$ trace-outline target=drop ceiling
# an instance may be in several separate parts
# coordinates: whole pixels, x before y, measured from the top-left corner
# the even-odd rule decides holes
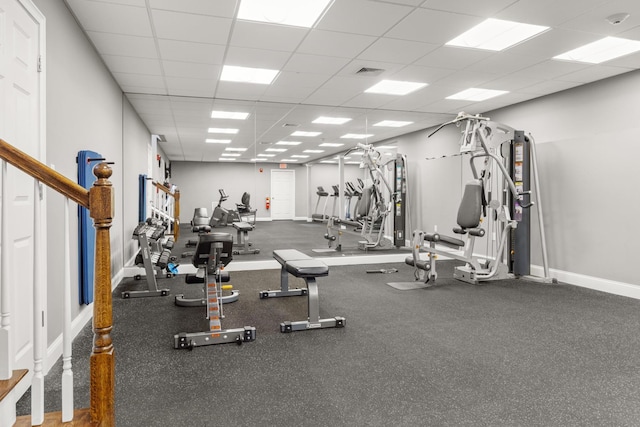
[[[219,161],[226,147],[247,148],[235,162],[249,162],[282,139],[302,142],[267,160],[276,163],[300,154],[299,164],[335,155],[364,141],[340,138],[346,133],[373,134],[365,142],[376,143],[450,120],[458,111],[477,113],[496,109],[640,68],[640,52],[597,65],[553,60],[554,56],[609,35],[640,41],[640,2],[636,0],[425,0],[336,0],[312,29],[236,20],[240,0],[65,0],[73,14],[151,133],[165,136],[160,145],[171,161]],[[489,17],[551,27],[545,33],[500,52],[446,46],[444,44]],[[224,64],[281,70],[272,85],[225,82],[219,79]],[[424,82],[429,85],[404,97],[363,92],[382,79]],[[445,98],[470,87],[510,91],[501,96],[480,102],[450,100]],[[211,119],[211,110],[240,111],[250,113],[248,120]],[[311,124],[319,116],[344,117],[352,119],[343,125]],[[401,128],[372,126],[383,119],[414,122]],[[619,25],[612,25],[604,18],[623,11],[631,16]],[[236,135],[215,135],[207,132],[210,127],[239,129]],[[295,130],[323,132],[317,137],[291,137]],[[231,138],[231,144],[206,144],[206,138]],[[340,147],[317,147],[326,142],[345,144]],[[357,72],[364,68],[383,70],[376,72]],[[321,149],[323,153],[302,153],[310,149]]]

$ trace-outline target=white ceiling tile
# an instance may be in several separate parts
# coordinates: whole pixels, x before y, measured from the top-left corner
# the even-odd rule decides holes
[[[640,25],[640,2],[636,0],[616,0],[614,1],[608,1],[591,9],[586,9],[584,13],[561,24],[561,28],[600,34],[604,36],[608,35],[613,36],[627,31]],[[622,12],[630,14],[629,18],[617,25],[613,25],[606,20],[606,17]]]
[[[491,17],[498,12],[502,10],[506,7],[516,2],[518,0],[483,0],[481,5],[478,4],[477,0],[458,0],[454,1],[446,0],[426,0],[420,7],[443,11],[454,12],[467,15],[471,15],[485,17]]]
[[[251,100],[258,100],[263,93],[268,89],[268,85],[244,83],[228,82],[223,81],[219,83],[214,96],[221,98]]]
[[[143,37],[109,33],[97,32],[91,31],[87,33],[96,48],[101,55],[137,56],[143,58],[157,58],[157,55],[154,38],[150,37]]]
[[[232,46],[271,50],[279,50],[291,52],[295,50],[309,30],[305,28],[293,27],[246,21],[238,21],[234,26],[230,44]]]
[[[99,0],[105,3],[115,4],[126,5],[131,6],[146,7],[146,5],[145,0]]]
[[[424,2],[424,0],[383,0],[383,2],[389,3],[393,3],[411,6],[418,6]],[[375,0],[373,1],[377,1],[379,0]]]
[[[220,17],[233,18],[235,15],[237,0],[217,0],[213,1],[209,0],[182,0],[178,1],[174,0],[149,0],[150,7],[153,9],[158,9],[196,14],[217,16]]]
[[[466,70],[471,70],[486,73],[494,73],[499,69],[501,73],[508,74],[531,66],[543,61],[535,57],[533,58],[526,56],[519,55],[508,52],[500,52],[502,53],[497,53],[483,60],[477,62],[469,66]]]
[[[639,69],[640,59],[640,53],[636,53],[628,55],[619,58],[608,61],[605,64],[609,66],[613,66],[623,68],[627,68],[628,70],[635,69]]]
[[[69,5],[85,30],[90,31],[113,33],[128,35],[149,37],[153,36],[147,12],[145,8],[99,2],[78,0],[68,0]]]
[[[589,67],[589,64],[573,62],[553,60],[547,60],[522,70],[513,73],[512,76],[525,77],[540,78],[552,80],[564,75]]]
[[[507,75],[485,83],[479,86],[485,88],[491,88],[500,90],[515,91],[537,84],[543,81],[543,78],[527,77],[519,77],[511,75]]]
[[[163,87],[157,87],[151,86],[147,87],[128,85],[121,83],[116,79],[118,82],[122,91],[125,93],[132,93],[154,95],[166,95],[168,94],[167,90]]]
[[[412,65],[405,67],[399,71],[392,74],[389,77],[394,80],[415,81],[425,82],[431,84],[451,74],[454,70],[449,69]]]
[[[505,9],[497,13],[494,17],[496,18],[537,25],[556,26],[577,16],[594,7],[604,0],[578,0],[569,1],[547,0],[521,0],[513,3]]]
[[[128,86],[134,86],[152,88],[165,89],[164,81],[162,76],[156,75],[134,74],[114,72],[113,75],[116,80],[120,84]]]
[[[369,36],[341,33],[314,29],[308,35],[297,50],[300,53],[304,53],[329,56],[352,58],[358,55],[374,42],[377,38]]]
[[[158,59],[130,57],[111,55],[102,55],[103,58],[109,69],[113,73],[144,74],[158,76],[163,75],[160,66],[160,62]]]
[[[558,78],[558,80],[576,82],[587,83],[603,79],[630,71],[625,68],[614,67],[603,65],[595,65],[572,73],[565,74]]]
[[[334,90],[333,88],[328,87],[326,88],[321,88],[317,90],[308,97],[305,102],[310,104],[325,105],[330,106],[337,105],[341,105],[349,99],[356,95],[359,92],[342,92]]]
[[[370,85],[372,85],[383,79],[387,78],[403,69],[405,66],[402,64],[376,61],[370,60],[357,59],[352,61],[336,74],[340,76],[355,77],[359,79],[368,79]],[[383,72],[373,75],[366,73],[359,73],[357,72],[363,68],[371,68],[383,70]]]
[[[231,46],[228,49],[224,66],[228,65],[281,70],[284,66],[290,56],[291,53],[279,51],[269,51],[258,49],[235,47]]]
[[[307,73],[334,74],[341,70],[350,60],[343,58],[326,56],[294,53],[289,59],[283,69],[284,71],[288,71],[300,73]]]
[[[448,76],[438,81],[438,86],[448,86],[460,88],[459,90],[465,89],[471,87],[475,87],[479,85],[496,79],[500,75],[496,73],[488,73],[466,70],[460,70],[452,73]]]
[[[412,12],[384,36],[401,39],[419,41],[439,45],[446,43],[465,31],[481,22],[484,19],[474,16],[464,15],[426,9],[417,9]],[[449,1],[449,3],[458,3],[454,2]]]
[[[414,9],[407,6],[361,0],[350,0],[348,1],[336,1],[316,26],[319,29],[374,36],[381,36]]]
[[[215,91],[216,81],[212,79],[198,79],[174,77],[166,77],[165,79],[169,93],[169,94],[179,96],[212,97]]]
[[[157,37],[161,39],[166,39],[215,44],[226,44],[228,40],[231,26],[231,19],[182,13],[157,10],[152,10],[153,24]]]
[[[567,30],[557,28],[553,28],[533,38],[518,44],[504,51],[504,53],[515,54],[537,58],[541,60],[545,60],[578,47],[596,40],[600,37],[590,33]]]
[[[494,52],[491,52],[480,50],[449,47],[444,46],[426,55],[420,59],[414,62],[414,65],[426,66],[439,68],[454,69],[458,70],[463,69],[474,63],[491,56]]]
[[[357,59],[405,64],[409,64],[420,58],[438,47],[437,45],[411,41],[386,38],[380,38],[359,55]]]
[[[345,106],[363,108],[378,108],[386,104],[395,99],[398,99],[397,96],[391,95],[376,94],[366,93],[360,93],[342,104],[340,105]]]
[[[540,83],[520,89],[519,92],[524,93],[529,93],[541,95],[545,95],[550,93],[559,92],[571,88],[582,85],[582,83],[576,82],[563,81],[555,80],[546,80]]]
[[[222,64],[226,47],[221,45],[198,43],[160,39],[158,42],[160,55],[163,60],[169,60],[198,63],[211,64]]]
[[[172,77],[180,77],[200,79],[218,79],[221,70],[221,66],[217,65],[201,64],[172,61],[162,61],[162,64],[165,76]]]

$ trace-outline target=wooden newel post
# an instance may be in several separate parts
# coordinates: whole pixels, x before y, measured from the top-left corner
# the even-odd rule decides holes
[[[179,240],[180,228],[180,219],[179,221],[180,213],[180,191],[176,188],[174,195],[175,204],[174,207],[174,239],[176,242]]]
[[[93,219],[96,231],[95,254],[95,270],[93,324],[94,339],[92,353],[90,359],[91,382],[90,387],[90,410],[92,423],[103,426],[115,426],[115,364],[114,349],[111,334],[113,323],[112,309],[110,229],[112,223],[114,195],[112,185],[108,179],[112,174],[111,168],[105,163],[100,163],[94,167],[93,172],[97,179],[89,192],[90,215]]]

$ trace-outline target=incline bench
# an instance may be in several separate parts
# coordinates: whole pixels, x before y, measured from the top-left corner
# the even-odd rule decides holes
[[[294,249],[273,250],[273,256],[281,265],[281,289],[274,291],[260,291],[260,299],[278,297],[308,295],[308,321],[286,321],[280,324],[281,333],[320,328],[340,328],[345,326],[346,318],[338,316],[333,318],[320,319],[319,310],[319,296],[316,278],[328,276],[329,270],[328,266],[323,262],[312,258]],[[288,289],[288,274],[304,279],[307,286],[307,289]]]

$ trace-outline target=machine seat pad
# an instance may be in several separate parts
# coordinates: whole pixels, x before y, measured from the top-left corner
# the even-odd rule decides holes
[[[281,249],[279,250],[274,250],[273,255],[274,259],[284,266],[288,262],[298,260],[309,260],[313,258],[297,250],[293,249]]]
[[[419,260],[415,263],[413,256],[409,256],[405,258],[405,262],[406,264],[417,268],[421,270],[428,271],[430,270],[430,262],[427,260]]]
[[[426,233],[424,237],[425,241],[442,243],[457,248],[465,246],[465,242],[459,239],[437,233]]]
[[[287,272],[297,277],[303,278],[310,277],[317,277],[328,276],[329,268],[324,262],[312,259],[306,259],[304,260],[300,260],[288,261],[285,266]]]
[[[233,222],[232,224],[234,228],[235,228],[240,231],[249,231],[254,230],[255,226],[247,222]]]

